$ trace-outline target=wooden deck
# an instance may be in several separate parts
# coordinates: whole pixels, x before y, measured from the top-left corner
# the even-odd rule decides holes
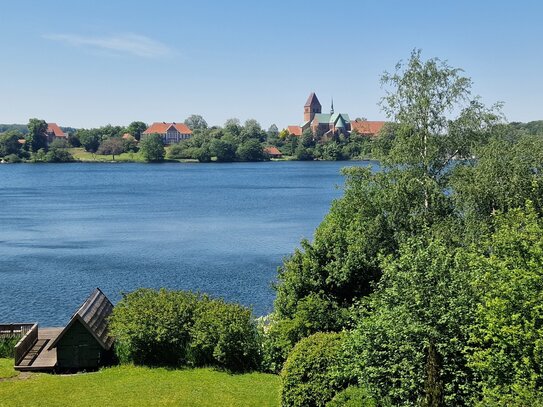
[[[56,348],[49,350],[48,347],[57,336],[62,332],[63,328],[40,328],[38,334],[38,339],[31,349],[27,353],[19,364],[15,366],[15,370],[24,371],[49,371],[54,369],[57,363],[57,357]]]

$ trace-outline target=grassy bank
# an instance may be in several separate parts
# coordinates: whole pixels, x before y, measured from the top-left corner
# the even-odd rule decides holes
[[[239,375],[233,375],[208,369],[169,370],[160,368],[153,369],[141,367],[122,366],[104,369],[98,372],[65,376],[43,374],[35,375],[28,379],[22,380],[17,379],[0,382],[0,406],[94,406],[98,405],[117,406],[140,406],[144,405],[177,406],[279,406],[279,397],[280,377],[273,375],[255,373]],[[0,359],[0,374],[10,373],[3,370],[12,359]]]
[[[18,372],[16,372],[13,368],[14,360],[11,358],[0,358],[0,379],[10,378],[16,376],[17,376]],[[0,384],[0,395],[1,393],[1,382]],[[1,400],[0,403],[1,405]]]

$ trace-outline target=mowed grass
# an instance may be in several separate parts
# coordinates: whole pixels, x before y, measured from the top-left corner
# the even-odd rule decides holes
[[[0,379],[8,378],[13,377],[18,375],[18,372],[13,369],[14,361],[12,358],[0,358]]]
[[[0,406],[75,406],[280,406],[280,376],[257,373],[234,375],[209,369],[174,370],[128,366],[120,366],[103,369],[98,372],[64,376],[60,375],[37,374],[27,379],[16,379],[0,382]]]
[[[119,155],[115,155],[115,161],[112,155],[103,155],[93,154],[84,150],[83,148],[70,148],[68,150],[76,160],[86,162],[145,162],[141,154],[132,152],[128,153],[123,153]]]

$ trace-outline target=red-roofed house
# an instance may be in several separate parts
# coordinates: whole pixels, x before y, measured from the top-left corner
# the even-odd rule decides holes
[[[67,140],[68,136],[68,134],[63,132],[59,126],[55,123],[48,123],[48,127],[46,131],[46,134],[48,143],[51,143],[53,140],[58,139],[62,139]]]
[[[270,147],[265,147],[264,150],[265,154],[272,158],[278,158],[282,157],[282,153],[281,152],[277,147],[273,146],[268,146]]]
[[[356,131],[358,134],[366,136],[372,137],[376,136],[383,127],[385,123],[384,121],[374,121],[360,120],[358,121],[352,121],[351,124],[352,131]]]
[[[142,138],[151,134],[159,134],[162,138],[163,143],[166,145],[177,143],[182,140],[188,139],[192,136],[192,132],[185,124],[181,123],[177,123],[155,122],[146,130],[142,134]]]

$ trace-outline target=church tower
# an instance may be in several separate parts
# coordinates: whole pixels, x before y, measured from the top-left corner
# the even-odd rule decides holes
[[[304,106],[304,122],[311,122],[316,114],[320,114],[322,110],[322,107],[317,97],[313,91],[309,96]]]

